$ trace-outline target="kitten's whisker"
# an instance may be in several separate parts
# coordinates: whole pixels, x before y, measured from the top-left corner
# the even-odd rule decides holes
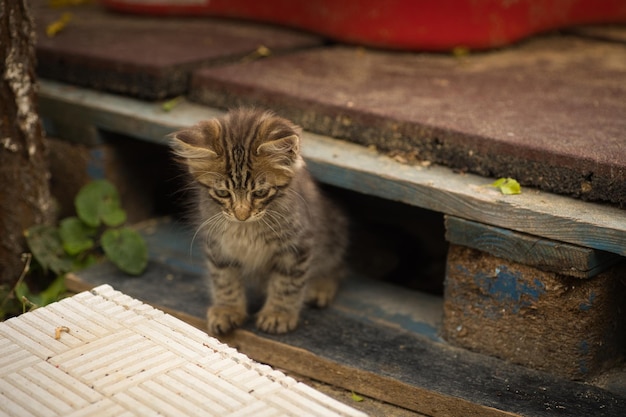
[[[286,237],[282,227],[282,222],[279,220],[284,220],[285,222],[289,222],[287,216],[275,210],[267,210],[266,213],[280,228],[280,233],[278,236],[280,243],[284,242]],[[295,253],[298,251],[297,246],[292,242],[289,246],[290,250]],[[293,242],[293,238],[289,241]]]
[[[286,192],[296,196],[297,197],[303,202],[303,204],[307,211],[307,213],[310,213],[310,209],[309,202],[305,199],[303,195],[292,188],[288,188]]]
[[[209,238],[215,234],[218,229],[219,228],[220,228],[225,224],[226,220],[223,215],[222,213],[217,213],[216,215],[212,216],[212,219],[215,219],[210,226],[210,227],[207,231],[206,236],[206,240],[208,243]]]
[[[281,236],[279,232],[274,229],[270,223],[270,221],[264,217],[260,220],[274,233],[279,240],[281,240]],[[268,217],[270,217],[269,215]]]
[[[215,226],[215,219],[219,220],[219,216],[221,216],[221,213],[217,213],[201,223],[197,228],[192,238],[190,245],[189,252],[190,258],[192,257],[194,244],[195,240],[197,236],[204,227],[210,226],[207,236],[211,233]]]
[[[285,216],[282,215],[278,212],[274,210],[267,210],[266,213],[268,216],[274,223],[279,229],[279,237],[282,237],[284,233],[283,230],[283,226],[281,220],[286,220]]]
[[[291,188],[286,189],[287,193],[290,193],[298,197],[304,204],[304,205],[308,207],[309,204],[307,200],[298,192],[295,189]]]

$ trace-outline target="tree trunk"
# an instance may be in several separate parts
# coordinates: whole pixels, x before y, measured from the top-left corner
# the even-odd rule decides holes
[[[47,165],[42,129],[37,110],[36,99],[35,60],[35,38],[34,23],[27,6],[27,0],[0,0],[0,60],[3,64],[0,68],[0,283],[13,283],[19,276],[24,267],[21,255],[25,250],[24,230],[35,224],[49,222],[51,218],[51,204],[48,180],[49,172]]]

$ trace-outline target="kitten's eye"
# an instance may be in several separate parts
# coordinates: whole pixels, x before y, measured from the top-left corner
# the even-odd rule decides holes
[[[266,197],[269,193],[270,190],[268,189],[258,189],[252,192],[252,196],[255,198],[262,198]]]
[[[225,198],[230,196],[230,192],[228,190],[224,189],[214,189],[214,192],[216,196],[221,198]]]

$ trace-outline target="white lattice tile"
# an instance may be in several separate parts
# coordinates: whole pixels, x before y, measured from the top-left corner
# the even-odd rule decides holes
[[[140,302],[105,285],[51,305],[0,323],[0,416],[71,416],[121,417],[162,415],[169,416],[269,417],[282,416],[361,416],[365,415],[265,365],[259,364],[201,331],[171,316]]]

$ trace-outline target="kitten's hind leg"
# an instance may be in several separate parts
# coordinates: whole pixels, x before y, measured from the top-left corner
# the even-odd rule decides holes
[[[305,303],[311,306],[322,308],[328,307],[335,297],[339,286],[340,276],[336,274],[332,274],[328,275],[324,275],[315,277],[311,279],[307,286],[305,297]]]

